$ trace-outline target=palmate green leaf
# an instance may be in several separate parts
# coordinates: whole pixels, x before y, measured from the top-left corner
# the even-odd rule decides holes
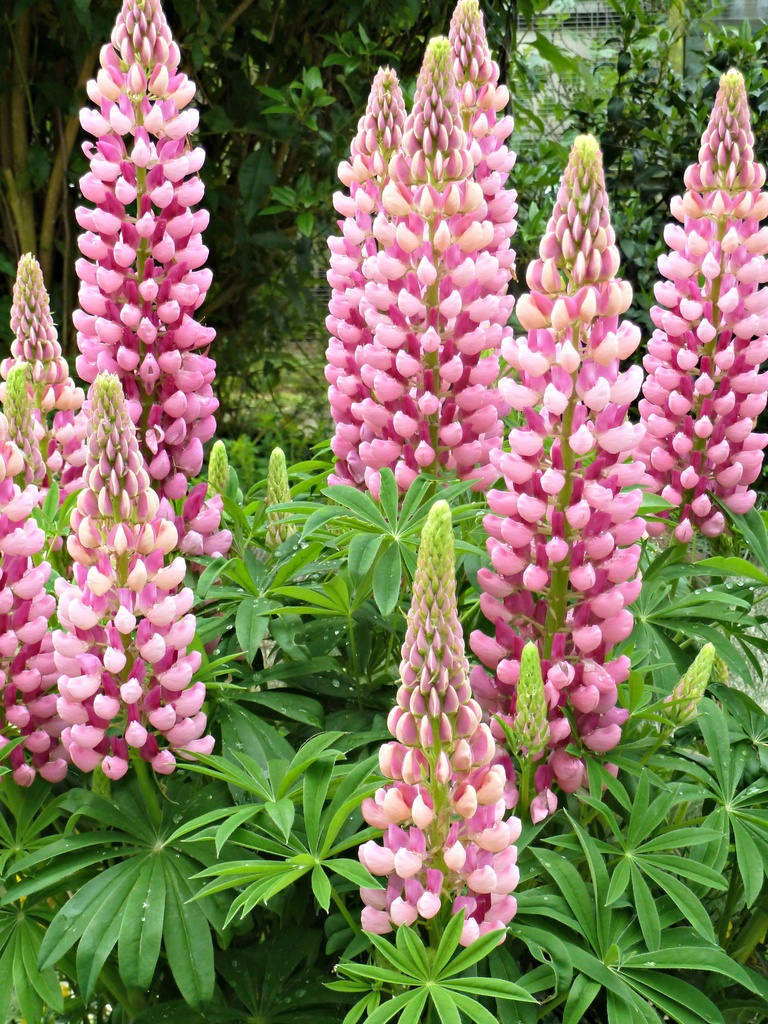
[[[353,766],[339,786],[329,806],[324,810],[321,820],[322,844],[322,856],[327,857],[339,852],[341,848],[334,845],[342,828],[349,820],[351,814],[358,813],[360,805],[364,799],[372,794],[380,784],[379,777],[373,777],[373,772],[377,772],[378,756],[374,755]]]
[[[643,976],[627,970],[626,976],[637,993],[643,996],[679,1024],[724,1024],[722,1015],[713,1002],[698,989],[681,979],[659,971],[649,972]]]
[[[30,917],[25,917],[17,926],[17,959],[19,950],[28,982],[43,1002],[59,1012],[63,1012],[64,1007],[61,989],[56,971],[52,968],[40,970],[38,966],[39,952],[44,932],[39,922]]]
[[[433,967],[433,976],[442,983],[447,984],[449,980],[464,972],[486,957],[490,951],[494,949],[504,941],[505,933],[504,929],[499,929],[481,936],[470,945],[460,952],[443,967],[438,969],[436,957]]]
[[[611,881],[606,896],[606,905],[609,906],[617,901],[625,892],[630,879],[630,871],[631,863],[629,857],[623,857],[616,865],[611,875]]]
[[[348,552],[348,567],[351,579],[355,586],[359,585],[371,568],[384,540],[384,534],[356,533],[350,542]]]
[[[286,797],[276,801],[270,801],[265,804],[265,809],[270,818],[274,821],[281,833],[284,840],[287,842],[290,836],[295,816],[295,806],[293,802],[290,798]]]
[[[319,864],[312,870],[311,879],[311,884],[314,895],[322,909],[327,912],[330,908],[331,894],[331,885],[325,872]]]
[[[403,974],[388,968],[380,967],[374,964],[362,964],[347,963],[339,965],[338,970],[349,976],[396,985],[409,984],[416,980],[415,976],[408,974],[404,978]]]
[[[78,890],[64,905],[48,927],[40,951],[41,970],[54,965],[79,939],[92,917],[102,914],[114,915],[122,904],[123,894],[129,890],[140,867],[135,860],[119,862],[95,877]]]
[[[472,1021],[476,1024],[499,1024],[499,1018],[496,1017],[481,1004],[467,995],[454,992],[453,996],[456,1006]]]
[[[379,953],[406,977],[414,981],[419,981],[418,974],[414,974],[414,967],[410,958],[401,952],[396,945],[388,941],[382,936],[370,934],[368,937]],[[437,975],[437,956],[432,971]],[[344,965],[345,970],[351,965]]]
[[[440,982],[443,987],[452,991],[491,997],[498,999],[531,1003],[537,1002],[528,990],[512,981],[493,978],[475,977],[473,978],[454,978]]]
[[[400,596],[402,575],[402,565],[400,548],[397,543],[392,543],[381,551],[376,561],[373,572],[373,595],[377,606],[383,616],[389,617],[397,604]]]
[[[181,994],[187,1003],[194,1008],[198,1007],[209,1001],[213,994],[215,978],[212,940],[207,920],[198,903],[189,901],[193,894],[171,861],[166,861],[165,880],[165,912],[163,924],[163,939],[170,969]]]
[[[426,1002],[426,991],[418,989],[414,989],[396,996],[384,1002],[372,1013],[366,1019],[365,1024],[385,1024],[413,1001],[419,1000],[418,1009],[419,1016]]]
[[[745,900],[748,908],[752,905],[761,893],[763,878],[766,869],[765,860],[748,830],[737,817],[732,815],[731,822],[739,871],[744,885]]]
[[[695,563],[696,569],[711,576],[722,576],[727,578],[744,577],[754,580],[768,586],[768,575],[752,563],[743,558],[737,557],[722,557],[718,556],[703,559]]]
[[[304,822],[309,848],[314,854],[319,846],[320,836],[320,822],[329,786],[334,770],[333,762],[317,761],[309,766],[304,777],[303,796]]]
[[[441,1024],[461,1024],[461,1019],[457,1005],[452,995],[445,989],[439,986],[431,986],[429,992],[430,996]]]
[[[16,936],[15,955],[12,966],[13,982],[17,1000],[19,1004],[23,1018],[28,1021],[38,1021],[42,1019],[43,1001],[32,982],[36,969],[35,959],[26,945],[24,939],[24,931],[20,930]]]
[[[312,726],[318,729],[324,729],[324,712],[322,704],[310,697],[291,693],[283,689],[276,689],[267,691],[249,692],[238,696],[238,701],[255,704],[277,713],[293,721]]]
[[[661,928],[657,906],[653,896],[639,868],[634,863],[631,867],[631,875],[635,906],[642,933],[647,947],[651,950],[657,949],[660,944],[661,936]]]
[[[166,883],[164,858],[156,855],[148,859],[127,898],[118,940],[118,960],[121,977],[129,988],[148,990],[152,981],[160,951],[165,911]]]
[[[408,957],[412,963],[414,972],[426,980],[430,975],[430,965],[427,951],[416,930],[408,927],[398,927],[396,935],[396,945],[399,952]]]
[[[382,881],[371,874],[359,861],[348,858],[333,858],[322,861],[323,867],[336,873],[359,887],[376,888],[382,888]]]
[[[13,965],[16,954],[17,937],[14,931],[5,947],[0,958],[0,1019],[8,1021],[8,1011],[14,988],[14,978]]]
[[[10,884],[7,891],[0,901],[3,906],[34,894],[39,894],[51,889],[55,892],[60,886],[61,881],[73,877],[82,870],[104,862],[104,850],[109,840],[107,836],[101,850],[86,850],[66,858],[60,858],[49,868],[44,869],[30,877],[26,877],[22,881]],[[16,872],[17,866],[12,864],[9,869]],[[49,860],[47,856],[38,859]]]
[[[440,978],[459,945],[465,917],[464,909],[457,914],[452,915],[444,931],[435,954],[433,962],[433,972],[436,977]]]
[[[721,508],[730,522],[744,538],[751,554],[755,557],[762,568],[768,573],[768,532],[763,518],[759,512],[753,509],[743,515],[735,515],[721,504]]]
[[[562,1024],[581,1024],[584,1015],[594,1001],[601,988],[599,984],[590,980],[583,975],[579,975],[575,980],[569,994],[563,1011]]]
[[[573,975],[573,966],[566,945],[550,930],[541,929],[521,922],[519,917],[516,917],[509,929],[510,934],[515,935],[526,943],[532,955],[541,963],[549,968],[555,979],[555,998],[568,991],[572,983]]]
[[[699,899],[686,885],[673,875],[654,867],[648,862],[644,862],[642,866],[645,873],[661,890],[665,892],[693,927],[704,939],[714,942],[715,938],[710,916],[707,912]]]
[[[642,859],[643,870],[649,865],[678,875],[701,885],[723,891],[727,889],[728,885],[721,873],[692,858],[660,853],[649,855],[644,855]],[[712,838],[708,841],[719,840],[721,833],[714,830],[709,830]]]
[[[269,608],[269,603],[262,598],[246,597],[239,604],[235,620],[235,627],[237,639],[241,649],[245,652],[248,662],[252,663],[258,653],[268,627],[269,621],[268,617],[265,613]]]
[[[574,915],[583,934],[593,948],[597,947],[598,938],[595,926],[594,903],[589,894],[585,884],[574,865],[561,855],[547,851],[532,850],[535,856],[557,884]]]
[[[117,942],[126,911],[125,903],[116,906],[113,901],[111,908],[114,912],[91,917],[78,943],[76,954],[76,965],[78,984],[86,1000],[95,991],[102,968]]]
[[[385,534],[389,532],[388,524],[379,511],[376,504],[368,494],[363,494],[355,488],[347,485],[332,485],[322,491],[326,497],[352,512],[364,522]]]

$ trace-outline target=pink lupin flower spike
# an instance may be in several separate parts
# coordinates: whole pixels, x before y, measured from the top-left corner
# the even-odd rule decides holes
[[[499,372],[498,351],[514,300],[505,293],[511,273],[507,262],[493,254],[495,230],[481,186],[470,178],[474,165],[467,136],[462,126],[448,40],[431,40],[418,81],[413,110],[405,125],[402,142],[389,164],[390,179],[381,192],[383,211],[376,223],[377,249],[361,265],[365,280],[359,308],[370,334],[359,341],[355,353],[363,388],[348,400],[331,393],[332,405],[339,399],[352,423],[346,462],[355,461],[357,476],[374,495],[378,495],[381,468],[390,467],[402,492],[420,472],[472,479],[480,489],[498,475],[489,463],[490,451],[500,445],[505,405],[494,385]]]
[[[0,747],[20,736],[23,741],[9,754],[13,780],[21,786],[31,785],[37,773],[50,782],[58,782],[67,772],[67,761],[59,738],[63,725],[57,715],[55,687],[57,675],[53,659],[49,621],[55,609],[55,599],[44,590],[52,568],[46,561],[35,565],[34,557],[39,555],[45,544],[45,536],[30,514],[39,500],[37,487],[32,485],[20,490],[13,478],[23,480],[25,470],[22,452],[10,439],[7,418],[0,412],[0,695]]]
[[[671,213],[681,224],[669,224],[664,234],[671,251],[659,258],[659,270],[665,279],[654,288],[658,304],[650,312],[656,327],[643,363],[648,373],[639,407],[647,432],[637,454],[648,466],[645,484],[659,493],[677,509],[669,514],[677,541],[688,543],[697,527],[707,537],[719,536],[725,528],[725,519],[714,497],[734,513],[746,513],[754,505],[756,493],[751,487],[760,474],[768,434],[755,432],[757,418],[766,407],[768,380],[758,370],[768,355],[768,289],[759,286],[768,280],[768,229],[758,224],[768,213],[768,193],[762,192],[767,172],[754,158],[754,142],[742,74],[733,70],[723,76],[708,127],[703,135],[698,162],[685,171],[686,194],[672,200]],[[663,523],[648,523],[649,534],[664,532]]]
[[[110,43],[102,48],[97,78],[88,83],[88,95],[98,109],[84,108],[80,115],[82,126],[97,140],[83,145],[91,167],[79,184],[89,206],[79,206],[75,214],[84,232],[77,241],[83,256],[77,263],[80,308],[74,315],[80,353],[76,368],[83,379],[92,383],[101,370],[117,374],[123,382],[133,422],[140,426],[140,445],[159,496],[177,500],[187,494],[188,480],[201,472],[204,444],[214,434],[217,403],[212,390],[216,364],[206,353],[216,333],[195,319],[211,282],[211,271],[203,267],[209,254],[201,239],[210,215],[197,207],[205,190],[198,173],[204,161],[203,149],[190,147],[189,137],[198,126],[198,111],[188,108],[196,87],[179,69],[180,55],[158,0],[124,0]]]
[[[599,147],[591,135],[575,140],[539,255],[526,274],[531,292],[519,298],[517,314],[528,335],[504,341],[501,352],[518,375],[501,381],[502,392],[512,407],[525,416],[525,425],[510,431],[510,452],[491,455],[506,481],[507,491],[491,490],[487,496],[492,513],[484,519],[492,568],[479,571],[482,611],[495,628],[495,637],[475,630],[469,643],[490,672],[475,668],[471,682],[481,704],[513,723],[523,644],[531,639],[539,647],[549,713],[548,756],[535,773],[536,790],[545,797],[533,806],[538,815],[552,810],[551,782],[572,793],[585,780],[585,761],[565,751],[570,742],[601,754],[617,744],[627,712],[617,707],[617,685],[627,677],[630,661],[624,656],[611,660],[610,649],[629,635],[634,621],[628,607],[641,590],[637,569],[645,521],[636,515],[641,501],[640,489],[620,493],[644,474],[643,463],[625,461],[641,440],[643,430],[627,421],[627,409],[639,390],[643,372],[637,366],[620,373],[619,360],[628,357],[639,343],[639,329],[617,317],[630,306],[631,288],[617,277],[619,258],[610,221]]]
[[[14,333],[10,356],[0,364],[3,382],[0,386],[0,401],[6,402],[7,381],[14,367],[27,366],[27,385],[36,423],[31,425],[36,447],[44,466],[44,473],[39,479],[41,501],[47,492],[50,480],[56,480],[61,488],[61,500],[80,486],[85,455],[83,442],[86,418],[81,410],[84,398],[83,390],[75,385],[70,375],[50,312],[49,299],[39,264],[33,255],[25,254],[19,260],[11,310],[11,327]]]
[[[502,764],[493,764],[496,748],[489,727],[481,722],[481,709],[471,695],[461,627],[457,616],[452,524],[449,506],[440,500],[432,507],[423,530],[402,658],[397,703],[388,717],[388,728],[395,739],[380,749],[381,772],[392,781],[362,804],[366,822],[384,831],[381,845],[372,839],[359,848],[359,858],[372,874],[387,877],[387,889],[363,888],[363,929],[381,935],[395,926],[431,920],[447,902],[455,913],[466,910],[461,942],[466,946],[488,931],[506,928],[517,907],[512,893],[518,881],[515,842],[520,833],[520,821],[513,817],[504,820],[505,811],[514,804],[517,793]]]
[[[390,159],[401,143],[406,113],[397,74],[389,68],[380,68],[373,81],[366,112],[359,122],[357,134],[351,145],[350,159],[339,166],[339,178],[349,190],[348,196],[341,192],[334,193],[334,206],[344,219],[339,222],[343,233],[328,239],[331,256],[327,278],[333,292],[325,324],[330,334],[325,375],[329,385],[329,399],[336,430],[330,446],[338,459],[328,481],[332,484],[363,485],[365,468],[358,453],[361,436],[361,423],[352,413],[352,405],[370,399],[371,389],[363,382],[361,353],[371,344],[372,335],[360,310],[366,279],[363,270],[364,261],[377,253],[377,233],[388,228],[381,201],[382,188],[389,180],[388,167]]]
[[[119,378],[102,372],[92,386],[85,484],[71,518],[72,533],[66,545],[73,560],[74,583],[57,579],[59,629],[53,635],[59,690],[58,713],[67,725],[61,736],[73,763],[86,772],[100,765],[107,776],[117,780],[128,770],[130,748],[162,775],[174,771],[177,752],[185,757],[212,751],[213,738],[205,735],[206,717],[202,710],[206,686],[192,680],[200,665],[200,653],[187,650],[196,632],[192,590],[182,586],[187,566],[180,555],[167,562],[177,546],[178,532],[173,522],[158,516],[159,500],[151,485]]]

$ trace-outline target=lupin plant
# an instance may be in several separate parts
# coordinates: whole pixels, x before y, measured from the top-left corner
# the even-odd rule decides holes
[[[56,671],[48,622],[55,609],[55,600],[45,589],[52,568],[45,560],[36,566],[34,559],[44,549],[45,535],[30,515],[38,500],[37,486],[26,486],[23,454],[10,438],[7,418],[0,412],[0,746],[19,736],[22,742],[9,752],[14,782],[23,786],[30,786],[38,773],[49,782],[59,781],[67,772],[67,763],[60,740],[63,724],[57,716]],[[23,490],[14,485],[14,479],[22,481]]]
[[[34,423],[27,423],[18,392],[10,400],[13,407],[7,410],[13,438],[26,450],[34,442],[38,455],[31,454],[33,461],[42,460],[44,470],[41,476],[38,466],[32,472],[40,486],[40,497],[44,496],[51,479],[60,486],[62,499],[80,486],[85,455],[84,448],[85,415],[81,410],[84,398],[83,390],[70,377],[50,311],[49,299],[39,264],[33,255],[25,254],[19,259],[11,309],[11,328],[14,334],[10,355],[0,365],[4,383],[0,385],[0,402],[7,403],[7,392],[11,373],[18,367],[26,367],[26,380]],[[17,419],[23,417],[23,424]]]
[[[166,563],[178,544],[175,523],[158,516],[159,501],[142,458],[120,380],[116,375],[101,373],[91,387],[85,483],[72,512],[68,551],[73,561],[74,583],[61,578],[56,581],[59,628],[53,635],[56,665],[60,673],[58,711],[66,726],[61,737],[71,759],[84,772],[100,767],[109,778],[118,779],[128,770],[130,753],[164,775],[174,771],[177,751],[210,753],[214,738],[204,735],[207,718],[201,709],[205,696],[205,684],[191,681],[201,662],[200,653],[186,650],[195,635],[194,593],[182,585],[187,567],[181,555]]]
[[[475,59],[460,47],[455,57],[448,39],[431,39],[418,80],[413,108],[404,126],[402,140],[389,161],[389,178],[381,191],[381,211],[374,222],[375,250],[360,264],[362,295],[355,289],[333,297],[340,313],[355,299],[367,330],[355,340],[354,360],[360,368],[358,374],[337,374],[331,345],[331,404],[336,421],[343,424],[345,470],[337,471],[331,482],[350,479],[378,495],[381,468],[392,469],[401,492],[421,473],[473,479],[480,489],[499,475],[489,462],[490,452],[501,444],[501,414],[507,411],[495,385],[499,372],[498,353],[514,300],[506,292],[515,256],[508,243],[514,227],[514,194],[497,194],[514,159],[498,144],[511,130],[511,120],[503,119],[490,130],[488,119],[466,114],[467,126],[482,138],[493,135],[493,144],[483,148],[464,128],[453,66],[467,58],[465,77],[480,73]],[[476,85],[493,114],[508,101],[505,88],[493,89],[485,78]],[[475,11],[474,34],[485,45],[480,13]],[[483,185],[473,178],[476,166],[483,168]],[[354,162],[344,176],[354,181]]]
[[[267,481],[267,493],[266,497],[268,526],[266,536],[266,545],[269,550],[274,550],[290,536],[295,533],[295,528],[292,523],[286,521],[287,517],[286,512],[270,511],[270,506],[290,503],[291,497],[286,462],[283,450],[277,446],[271,453],[269,463]]]
[[[385,830],[381,846],[372,839],[359,848],[360,861],[375,875],[387,876],[386,889],[360,889],[366,906],[361,919],[365,930],[382,935],[397,926],[438,919],[444,926],[447,916],[465,910],[461,941],[464,946],[491,930],[504,929],[517,910],[513,892],[518,880],[515,842],[522,826],[518,818],[503,818],[516,799],[514,784],[502,763],[494,763],[496,745],[470,688],[462,631],[457,612],[453,535],[450,508],[441,500],[431,507],[422,535],[402,657],[397,701],[388,718],[388,729],[395,739],[380,748],[381,772],[392,781],[363,802],[363,815],[370,825]]]
[[[686,169],[686,194],[671,201],[671,213],[679,223],[668,225],[664,237],[671,251],[658,260],[664,280],[655,285],[657,304],[650,312],[656,327],[643,362],[648,373],[639,407],[647,431],[637,456],[648,465],[647,484],[676,508],[666,516],[674,523],[674,537],[683,544],[691,540],[697,527],[707,538],[721,535],[726,524],[719,502],[735,513],[745,513],[753,507],[757,493],[750,487],[760,475],[768,434],[755,432],[757,418],[767,405],[768,385],[758,369],[768,356],[768,289],[759,287],[768,280],[768,228],[758,226],[768,213],[768,193],[762,191],[767,172],[756,160],[743,75],[733,69],[722,77],[711,117],[701,141],[698,162]],[[665,524],[657,522],[648,525],[650,534],[663,532]]]
[[[630,305],[631,287],[616,277],[620,260],[610,220],[599,146],[590,135],[575,140],[539,255],[526,272],[530,292],[520,298],[516,312],[528,335],[505,340],[501,351],[518,376],[501,380],[502,394],[526,422],[509,433],[510,453],[495,452],[492,457],[508,488],[487,493],[491,513],[484,518],[492,569],[480,570],[481,609],[495,628],[495,637],[475,630],[469,643],[492,675],[476,668],[471,681],[483,706],[514,724],[523,645],[530,639],[539,647],[549,714],[549,754],[535,774],[536,789],[552,805],[548,794],[554,781],[566,792],[574,792],[585,780],[585,761],[565,748],[574,743],[583,751],[606,752],[617,744],[627,712],[617,706],[617,685],[628,677],[629,658],[611,658],[611,648],[630,634],[634,620],[627,606],[638,596],[641,584],[637,571],[644,520],[636,515],[642,498],[639,488],[622,494],[623,487],[638,482],[644,471],[642,463],[625,461],[640,441],[643,430],[627,421],[627,412],[640,387],[643,372],[638,366],[621,373],[618,362],[633,353],[641,335],[635,326],[618,318]]]
[[[83,145],[91,167],[80,183],[82,194],[93,206],[76,208],[77,221],[85,232],[77,239],[83,257],[77,261],[80,309],[74,315],[80,353],[76,366],[82,378],[91,383],[102,370],[121,378],[153,485],[161,498],[182,499],[187,493],[189,479],[199,474],[203,461],[203,445],[214,434],[217,403],[212,390],[216,363],[206,354],[216,332],[195,319],[211,282],[211,271],[204,267],[208,254],[201,237],[210,217],[204,209],[195,209],[205,190],[198,173],[205,159],[202,147],[191,148],[189,138],[198,125],[198,112],[188,107],[196,87],[179,68],[180,54],[158,0],[124,0],[110,42],[101,49],[98,77],[87,84],[88,96],[98,109],[84,108],[80,116],[82,127],[97,140]],[[193,524],[186,528],[197,536],[183,546],[188,553],[213,553],[221,549],[224,538],[197,543],[202,531]],[[205,522],[208,537],[218,531],[220,504],[214,502]],[[199,517],[203,501],[196,499],[183,515],[184,522]]]

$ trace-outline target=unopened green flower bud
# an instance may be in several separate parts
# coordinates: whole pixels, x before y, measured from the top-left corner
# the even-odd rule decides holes
[[[45,477],[46,469],[43,461],[39,443],[42,430],[36,431],[37,423],[28,386],[28,363],[22,362],[13,365],[8,373],[5,393],[4,410],[9,426],[9,439],[14,442],[21,452],[24,458],[23,484],[40,483]],[[22,483],[20,473],[17,482]]]
[[[512,729],[520,755],[535,760],[547,746],[549,739],[548,710],[544,690],[539,651],[535,643],[529,641],[523,649],[520,664],[520,674],[516,697],[516,709]]]
[[[291,499],[285,456],[281,448],[277,447],[271,453],[268,471],[266,504],[268,508],[267,516],[268,520],[268,527],[266,537],[266,543],[269,550],[274,550],[290,536],[295,532],[295,526],[285,521],[285,512],[275,512],[269,511],[270,506],[289,503]]]
[[[222,494],[226,492],[229,475],[229,464],[225,443],[221,440],[217,440],[212,447],[208,467],[208,481],[209,487],[214,493]]]
[[[729,671],[726,662],[719,655],[715,654],[712,672],[712,677],[714,681],[725,685],[729,685]]]
[[[703,696],[712,676],[716,656],[714,646],[708,642],[701,650],[680,681],[665,701],[667,705],[667,720],[676,728],[691,721],[696,717],[697,707]]]

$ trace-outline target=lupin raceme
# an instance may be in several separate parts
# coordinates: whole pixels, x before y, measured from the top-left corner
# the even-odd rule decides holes
[[[658,259],[663,279],[654,286],[658,304],[650,312],[656,328],[643,361],[648,374],[639,408],[647,431],[636,456],[648,466],[645,486],[660,493],[674,508],[665,513],[679,542],[688,543],[698,528],[707,538],[719,536],[727,525],[721,506],[738,515],[753,508],[757,493],[752,487],[761,471],[768,434],[755,431],[757,420],[767,404],[768,382],[758,370],[768,356],[768,288],[762,287],[768,279],[768,227],[758,227],[768,213],[765,168],[755,160],[753,136],[743,76],[733,69],[722,77],[714,108],[701,141],[698,161],[685,171],[686,194],[673,198],[670,210],[677,223],[667,225],[664,238],[671,250]],[[664,532],[663,522],[648,523],[649,534]]]
[[[461,941],[466,946],[488,931],[504,929],[517,910],[513,893],[519,877],[514,843],[520,832],[520,820],[505,815],[517,796],[512,779],[497,757],[494,740],[471,693],[462,632],[457,613],[453,534],[450,509],[445,501],[437,501],[430,510],[422,535],[402,657],[397,701],[388,718],[388,728],[394,739],[380,749],[380,768],[390,781],[362,804],[367,823],[383,830],[382,842],[371,840],[360,846],[359,858],[372,874],[386,877],[385,889],[362,888],[364,930],[381,934],[397,926],[432,920],[446,904],[452,913],[465,912]]]
[[[539,649],[549,721],[546,754],[534,775],[541,808],[554,809],[553,782],[568,793],[580,788],[586,777],[585,756],[605,753],[618,743],[627,711],[617,706],[618,685],[628,677],[629,658],[611,656],[612,647],[628,637],[634,621],[628,607],[640,592],[638,565],[645,522],[637,513],[642,496],[639,489],[623,489],[639,482],[645,467],[627,460],[642,436],[642,428],[628,420],[629,407],[639,391],[643,371],[636,365],[622,371],[619,362],[632,354],[640,339],[639,329],[618,317],[628,309],[632,292],[627,282],[618,278],[619,254],[610,220],[600,149],[592,136],[576,138],[537,259],[527,269],[529,292],[518,299],[517,316],[528,333],[504,340],[501,353],[516,373],[500,381],[503,395],[523,420],[509,434],[509,451],[495,450],[490,458],[506,482],[506,490],[492,489],[487,494],[491,513],[484,518],[491,569],[480,569],[481,608],[493,628],[493,636],[475,630],[469,643],[487,669],[475,668],[471,680],[478,700],[494,716],[501,715],[514,730],[524,644],[532,640]],[[503,728],[494,720],[497,739],[503,739]]]

